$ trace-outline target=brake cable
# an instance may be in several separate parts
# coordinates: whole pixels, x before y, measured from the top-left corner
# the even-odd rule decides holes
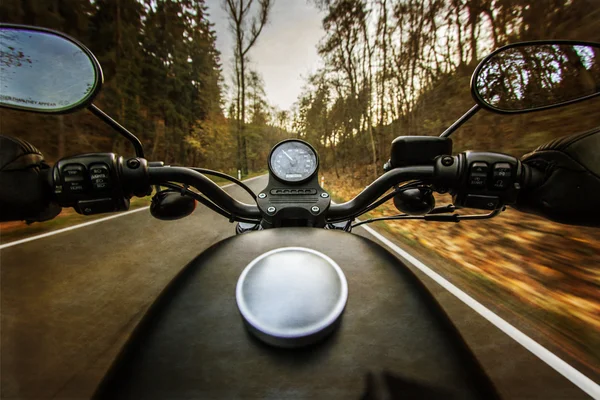
[[[241,181],[227,174],[212,170],[208,169],[192,167],[188,167],[197,172],[202,173],[207,175],[211,175],[225,179],[236,184],[246,191],[256,202],[258,196],[246,185]]]

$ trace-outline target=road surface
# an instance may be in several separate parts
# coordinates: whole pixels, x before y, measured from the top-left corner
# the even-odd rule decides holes
[[[227,220],[200,205],[191,216],[178,221],[160,221],[152,218],[147,209],[13,246],[0,250],[1,283],[1,394],[3,399],[84,399],[89,397],[127,337],[150,304],[170,280],[190,261],[207,247],[234,234],[234,227]],[[516,399],[588,399],[588,395],[478,314],[417,268],[408,266],[422,279],[451,317],[505,398]],[[257,192],[266,186],[266,175],[249,181],[248,185]],[[241,200],[249,201],[247,194],[235,187],[225,189]],[[368,230],[358,228],[354,233],[377,240]]]

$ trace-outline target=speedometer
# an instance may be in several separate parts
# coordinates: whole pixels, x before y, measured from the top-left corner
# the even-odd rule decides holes
[[[318,165],[318,158],[316,152],[308,143],[298,140],[286,140],[275,146],[271,152],[269,160],[269,165],[273,174],[281,181],[295,183],[304,181],[313,176],[317,169]]]

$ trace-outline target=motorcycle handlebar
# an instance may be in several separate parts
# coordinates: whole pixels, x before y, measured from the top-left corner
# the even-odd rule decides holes
[[[178,182],[192,186],[199,190],[217,205],[235,216],[252,219],[261,219],[261,213],[258,206],[244,203],[237,201],[212,181],[202,174],[191,169],[183,167],[148,167],[149,184],[154,185],[159,185],[164,182]]]
[[[258,206],[244,203],[237,201],[212,181],[200,173],[185,167],[148,167],[149,184],[154,185],[159,185],[164,182],[178,182],[192,186],[199,190],[217,205],[236,216],[253,219],[260,218],[261,214]],[[373,182],[369,186],[350,201],[340,204],[332,204],[326,215],[327,219],[333,219],[338,220],[352,217],[382,195],[393,186],[412,179],[425,179],[432,178],[434,174],[434,166],[416,166],[395,169],[386,173]]]
[[[409,180],[420,179],[428,179],[434,177],[434,166],[415,166],[398,168],[387,172],[373,182],[353,199],[347,202],[340,204],[332,204],[329,209],[327,216],[327,220],[342,220],[345,218],[350,218],[368,206],[392,187]]]

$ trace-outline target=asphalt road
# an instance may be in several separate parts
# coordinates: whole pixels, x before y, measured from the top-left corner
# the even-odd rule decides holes
[[[177,221],[160,221],[152,218],[147,210],[130,214],[0,250],[1,360],[1,395],[3,399],[84,399],[89,397],[127,337],[150,304],[176,273],[207,247],[234,234],[234,226],[220,216],[201,206],[190,217]],[[505,398],[516,399],[585,399],[589,397],[578,388],[413,266],[409,266],[425,283],[453,320]],[[266,176],[247,182],[253,190],[258,191],[266,186]],[[248,195],[234,186],[226,189],[240,200],[249,201]],[[357,229],[355,233],[376,240],[365,229]]]

